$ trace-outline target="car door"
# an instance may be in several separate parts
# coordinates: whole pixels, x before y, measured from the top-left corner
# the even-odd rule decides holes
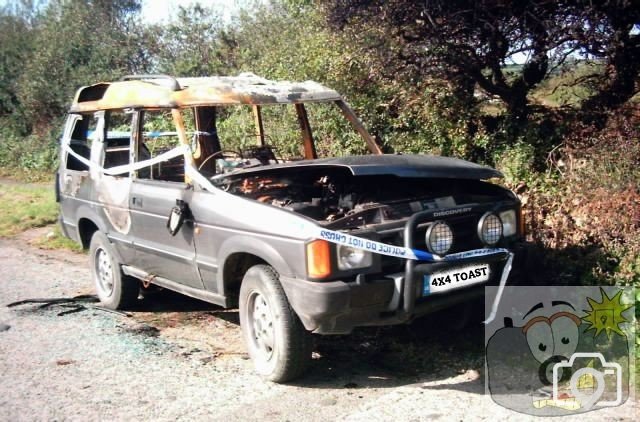
[[[132,183],[130,199],[130,207],[132,219],[131,229],[136,253],[136,259],[135,266],[153,275],[159,276],[192,287],[199,288],[203,287],[195,261],[194,232],[191,220],[186,221],[176,234],[172,236],[167,228],[168,217],[177,200],[189,201],[191,192],[186,184],[139,179]]]
[[[192,188],[184,182],[184,157],[179,157],[138,170],[131,186],[129,205],[131,212],[131,230],[136,253],[136,261],[134,266],[152,275],[162,277],[193,288],[204,288],[195,262],[194,227],[191,220],[187,220],[176,234],[172,235],[167,228],[167,222],[172,209],[178,199],[189,203],[193,192]],[[134,157],[135,162],[150,159],[178,145],[177,137],[170,132],[158,132],[152,125],[171,117],[164,112],[160,110],[148,112],[141,110],[139,118],[140,122]]]

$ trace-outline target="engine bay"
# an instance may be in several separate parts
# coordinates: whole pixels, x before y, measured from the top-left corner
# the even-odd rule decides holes
[[[507,191],[499,186],[479,180],[399,177],[392,175],[353,176],[348,168],[336,166],[301,167],[275,169],[222,174],[212,178],[212,182],[224,191],[288,210],[308,217],[334,229],[353,229],[405,219],[420,211],[450,208],[465,204],[490,202],[508,197]]]

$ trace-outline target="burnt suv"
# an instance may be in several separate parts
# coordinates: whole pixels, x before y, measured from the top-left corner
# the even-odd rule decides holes
[[[63,133],[56,186],[61,209],[60,222],[64,234],[89,249],[91,270],[97,293],[104,306],[118,310],[136,303],[141,286],[155,285],[225,307],[238,307],[244,340],[258,373],[278,383],[298,377],[312,357],[312,334],[345,334],[355,327],[406,323],[419,316],[478,297],[486,283],[504,283],[511,267],[512,251],[522,237],[520,203],[512,192],[486,180],[502,176],[493,169],[457,159],[425,155],[384,154],[339,93],[312,81],[296,83],[266,80],[250,73],[233,77],[174,78],[162,75],[142,75],[80,88],[73,101]],[[352,150],[354,155],[333,158],[337,151]]]

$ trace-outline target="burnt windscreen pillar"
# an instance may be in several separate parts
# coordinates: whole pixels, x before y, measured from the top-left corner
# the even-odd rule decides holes
[[[220,151],[221,149],[220,141],[217,133],[216,122],[216,107],[212,106],[205,106],[201,107],[194,107],[194,114],[197,133],[197,137],[202,153],[199,159],[203,159],[216,152]]]

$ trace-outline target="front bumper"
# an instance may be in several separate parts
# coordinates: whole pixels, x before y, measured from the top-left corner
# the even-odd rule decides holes
[[[346,334],[352,331],[354,327],[389,325],[406,323],[417,317],[483,296],[485,285],[499,283],[509,253],[503,252],[487,256],[467,258],[453,261],[430,263],[407,260],[407,269],[401,273],[377,275],[358,275],[354,281],[341,281],[319,282],[281,276],[281,282],[291,304],[306,328],[314,333],[325,334]],[[490,267],[490,277],[488,281],[467,287],[454,289],[441,293],[422,296],[424,275],[452,268],[462,267],[486,262]]]
[[[519,255],[522,249],[514,238],[509,242],[509,249],[497,249],[489,255],[476,256],[465,253],[447,257],[442,261],[428,262],[405,259],[405,271],[389,274],[359,274],[354,281],[310,281],[302,279],[281,277],[281,281],[290,303],[307,329],[315,333],[324,334],[345,334],[360,326],[390,325],[405,323],[415,318],[483,295],[485,285],[497,284],[501,281],[509,255],[515,251]],[[489,264],[490,272],[489,280],[466,287],[455,288],[438,294],[423,295],[425,275],[429,275],[449,269],[453,269],[481,263]],[[418,225],[435,218],[434,211],[425,211],[415,214],[405,222],[402,236],[405,248],[413,249]],[[485,207],[482,212],[492,208],[499,211],[501,203]],[[514,267],[518,267],[523,256],[517,256]]]

